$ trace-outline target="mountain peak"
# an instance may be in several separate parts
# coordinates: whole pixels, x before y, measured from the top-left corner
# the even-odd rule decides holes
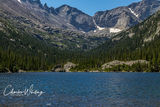
[[[80,10],[79,10],[76,8],[69,6],[65,4],[66,5],[63,5],[58,8],[56,8],[56,13],[61,17],[64,19],[66,19],[68,23],[69,23],[77,29],[81,31],[87,32],[95,29],[95,27],[92,17],[86,14]]]
[[[61,6],[57,8],[56,7],[56,12],[59,13],[66,13],[64,14],[76,13],[79,14],[77,13],[82,14],[89,16],[90,17],[92,17],[82,11],[74,7],[72,7],[66,4],[65,4]]]
[[[66,5],[63,5],[56,9],[56,10],[64,12],[67,12],[73,8],[69,6],[65,4]]]
[[[66,4],[63,5],[59,7],[65,7],[72,8],[72,7]]]
[[[55,14],[56,14],[56,12],[54,8],[52,7],[48,7],[47,3],[45,3],[43,7],[44,9],[50,13]]]
[[[57,11],[61,11],[66,12],[72,10],[77,10],[77,11],[79,10],[75,8],[65,4],[61,6],[56,9]]]

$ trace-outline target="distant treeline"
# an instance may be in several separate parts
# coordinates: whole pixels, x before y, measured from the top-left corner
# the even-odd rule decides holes
[[[135,64],[134,66],[130,67],[124,65],[115,67],[109,70],[117,71],[128,70],[140,71],[159,72],[160,70],[160,34],[159,27],[158,23],[160,22],[160,11],[145,21],[133,27],[126,31],[124,31],[114,37],[117,37],[121,39],[114,41],[113,38],[106,41],[106,43],[100,46],[95,49],[87,51],[77,50],[61,50],[56,48],[44,40],[41,40],[28,33],[24,29],[20,31],[15,28],[9,24],[6,23],[6,27],[0,32],[0,72],[10,71],[12,72],[16,72],[20,69],[28,71],[31,70],[51,70],[55,65],[60,64],[62,65],[69,61],[77,64],[77,67],[72,70],[78,71],[81,70],[81,71],[92,70],[101,70],[101,66],[105,63],[110,61],[117,60],[126,61],[143,59],[150,62],[146,65],[142,64]],[[151,38],[151,40],[145,42],[146,38]],[[133,33],[133,37],[127,36]]]

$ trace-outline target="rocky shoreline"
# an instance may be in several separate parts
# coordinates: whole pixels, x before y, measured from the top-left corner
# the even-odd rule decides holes
[[[116,66],[121,66],[125,65],[127,66],[131,66],[138,63],[143,64],[149,64],[149,62],[145,60],[141,60],[129,61],[123,61],[115,60],[110,62],[109,62],[102,65],[100,69],[96,70],[97,69],[93,70],[86,70],[88,69],[84,70],[80,71],[81,70],[75,70],[75,71],[71,69],[74,69],[77,65],[71,62],[67,62],[66,64],[62,65],[57,65],[53,67],[51,71],[43,71],[46,72],[90,72],[94,73],[101,72],[135,72],[131,70],[127,71],[124,70],[120,71],[115,71],[109,70],[111,71],[107,71],[104,69],[109,69]],[[44,72],[42,71],[27,71],[23,70],[19,69],[21,70],[16,70],[16,72],[11,72],[9,69],[5,68],[3,72],[2,70],[0,73],[18,73],[33,72]],[[145,70],[144,72],[146,72]]]

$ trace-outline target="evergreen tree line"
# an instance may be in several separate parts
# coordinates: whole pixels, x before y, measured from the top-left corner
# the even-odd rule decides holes
[[[144,71],[159,72],[160,70],[160,32],[158,31],[160,19],[160,11],[155,14],[147,19],[143,22],[131,28],[126,31],[124,31],[114,37],[115,38],[120,38],[120,40],[116,41],[111,40],[107,40],[106,43],[98,47],[97,48],[85,53],[85,55],[83,55],[77,60],[73,59],[75,63],[77,63],[80,65],[76,67],[75,70],[94,69],[100,69],[103,64],[114,60],[126,61],[137,60],[141,59],[145,60],[149,62],[150,63],[146,65],[142,64],[136,64],[130,68],[126,66],[118,66],[114,68],[114,70],[116,69],[117,70],[121,68],[121,70],[128,68],[131,70],[133,70],[132,68],[136,68],[134,70],[137,71]],[[145,38],[151,38],[152,36],[152,39],[150,41],[144,42]],[[128,36],[131,34],[133,34],[132,38]]]
[[[40,70],[50,70],[58,64],[64,65],[64,64],[69,61],[74,63],[78,66],[73,70],[81,70],[85,71],[86,70],[101,69],[101,67],[104,63],[115,60],[128,61],[133,60],[137,60],[141,59],[149,61],[149,64],[143,64],[137,63],[130,67],[125,65],[116,66],[112,69],[108,69],[108,71],[120,71],[124,70],[128,71],[132,70],[133,71],[143,71],[160,72],[160,40],[159,33],[156,33],[158,25],[158,22],[160,22],[160,13],[157,14],[143,22],[128,30],[121,33],[114,37],[121,37],[120,41],[114,41],[110,39],[106,41],[106,43],[92,50],[86,52],[77,50],[75,51],[64,50],[60,50],[43,40],[41,40],[27,33],[23,30],[19,32],[14,28],[12,26],[5,29],[6,34],[0,30],[0,72],[6,72],[10,71],[12,72],[16,72],[21,69],[26,71],[35,70],[33,71]],[[153,40],[145,43],[144,39],[151,36],[155,37]],[[129,33],[134,33],[133,37],[128,37]]]

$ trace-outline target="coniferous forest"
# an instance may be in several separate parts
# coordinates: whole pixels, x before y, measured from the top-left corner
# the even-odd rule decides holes
[[[87,58],[82,58],[80,62],[79,60],[81,66],[78,66],[77,69],[81,69],[85,68],[89,69],[91,68],[95,68],[97,69],[101,67],[104,63],[115,60],[125,61],[136,60],[140,59],[145,60],[149,62],[149,64],[141,64],[139,63],[135,64],[131,67],[125,66],[127,65],[122,66],[118,66],[114,67],[111,69],[108,70],[113,71],[124,71],[122,70],[128,71],[132,70],[133,71],[142,71],[155,72],[159,72],[160,68],[160,39],[159,24],[158,24],[160,21],[160,11],[159,11],[149,18],[147,19],[143,22],[125,31],[124,31],[112,38],[112,40],[107,40],[106,43],[88,52],[85,57]],[[150,39],[151,37],[151,40],[147,41],[148,37]],[[114,40],[118,38],[121,38],[118,40]],[[129,36],[132,34],[132,37]]]
[[[43,40],[36,38],[27,32],[14,28],[13,25],[6,21],[5,23],[5,27],[3,27],[3,31],[0,31],[0,72],[17,72],[18,70],[31,71],[40,71],[51,70],[55,66],[59,64],[62,65],[69,61],[78,65],[71,70],[78,71],[97,70],[101,71],[101,67],[104,63],[115,60],[126,61],[143,59],[149,62],[149,64],[142,64],[138,63],[131,66],[123,65],[116,66],[110,69],[107,69],[107,71],[136,71],[140,72],[144,71],[151,72],[160,72],[160,30],[159,26],[160,18],[160,12],[157,12],[152,16],[141,23],[125,31],[124,31],[110,39],[106,40],[106,43],[94,49],[86,51],[82,50],[71,50],[59,49],[53,46],[49,43]]]

